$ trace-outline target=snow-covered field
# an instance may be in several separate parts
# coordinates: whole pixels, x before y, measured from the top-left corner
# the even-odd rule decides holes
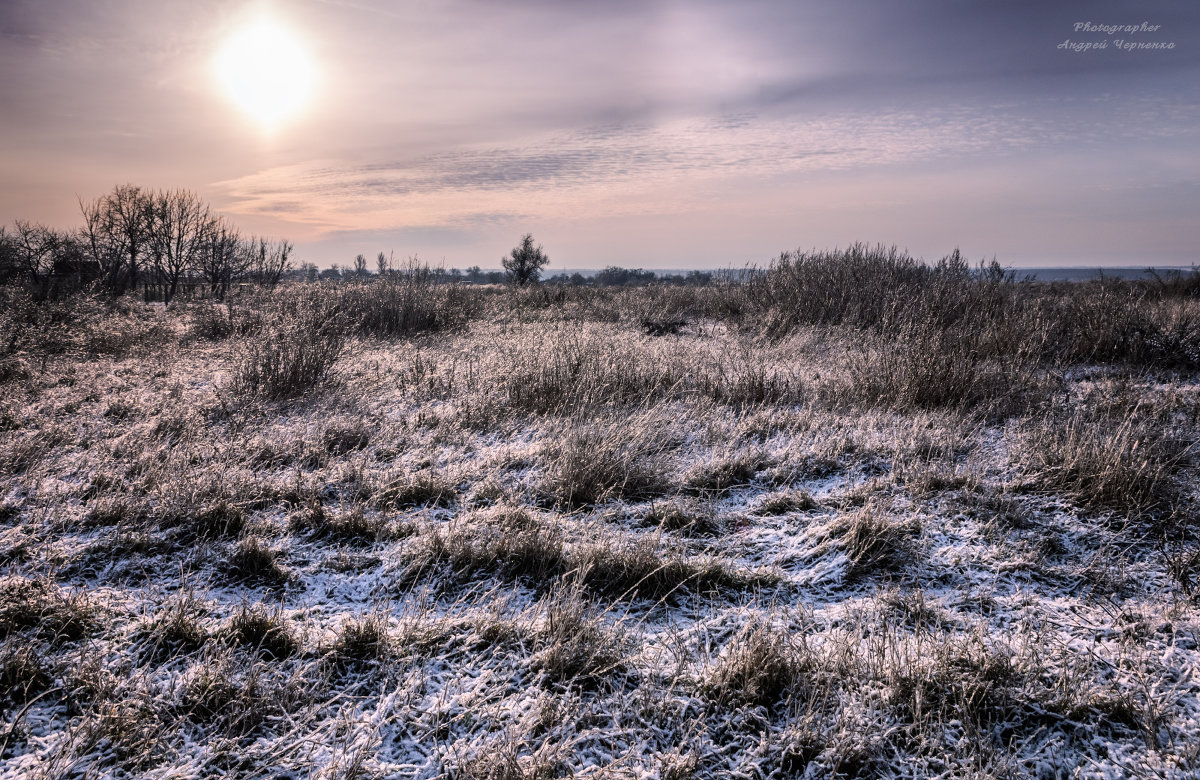
[[[1194,460],[1200,393],[1194,374],[1111,365],[1039,368],[1024,385],[960,405],[890,402],[856,392],[861,361],[880,357],[851,332],[802,327],[770,340],[711,316],[647,327],[635,290],[621,307],[487,305],[461,329],[387,339],[349,337],[329,375],[293,399],[265,400],[235,381],[256,331],[198,338],[213,315],[197,306],[123,313],[153,335],[126,349],[11,358],[0,397],[0,777],[449,777],[545,780],[561,777],[1194,777],[1200,770],[1200,558]]]

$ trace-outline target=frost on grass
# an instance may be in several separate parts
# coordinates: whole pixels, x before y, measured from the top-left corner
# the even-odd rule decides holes
[[[898,256],[877,268],[896,290],[934,284],[938,295],[903,309],[886,285],[839,298],[839,268],[812,256],[771,271],[774,288],[601,289],[422,292],[399,281],[383,290],[311,287],[242,301],[227,311],[156,310],[136,338],[171,344],[169,351],[85,347],[142,315],[87,305],[80,337],[44,359],[26,338],[0,385],[0,778],[279,776],[440,778],[691,777],[1189,777],[1199,772],[1200,542],[1194,515],[1200,386],[1179,338],[1191,299],[1108,310],[1105,296],[1082,287],[1077,299],[906,266]],[[895,311],[932,319],[890,332]],[[1108,347],[1087,353],[1077,335],[1084,327]]]

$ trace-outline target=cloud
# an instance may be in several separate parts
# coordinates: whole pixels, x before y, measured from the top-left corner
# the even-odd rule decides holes
[[[632,214],[677,213],[697,205],[698,199],[718,197],[722,182],[769,182],[798,176],[974,157],[1001,158],[1036,149],[1099,147],[1152,134],[1195,139],[1200,108],[1149,98],[1131,101],[1081,100],[1066,104],[926,106],[832,113],[805,118],[740,115],[670,121],[655,125],[607,126],[528,137],[517,143],[464,145],[403,159],[360,160],[326,159],[274,167],[218,183],[223,208],[233,213],[268,215],[301,223],[321,231],[400,228],[414,224],[446,227],[481,213],[515,214],[564,219],[581,212],[592,218]],[[1173,118],[1166,126],[1159,120],[1167,113]]]

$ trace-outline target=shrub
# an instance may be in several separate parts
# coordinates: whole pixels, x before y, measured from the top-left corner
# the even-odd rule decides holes
[[[903,322],[887,333],[868,337],[850,353],[848,364],[849,385],[838,390],[842,400],[901,411],[916,409],[953,409],[964,410],[990,405],[994,411],[1009,414],[1022,410],[1029,402],[1038,384],[1035,358],[1026,351],[1016,355],[990,357],[984,343],[989,325],[971,318],[953,325],[944,326],[929,322]]]
[[[441,284],[436,274],[427,267],[412,266],[406,270],[388,273],[380,277],[343,288],[340,293],[343,308],[351,314],[351,327],[359,335],[383,338],[394,338],[421,333],[452,330],[460,327],[479,309],[479,294],[472,289],[459,283]]]
[[[535,247],[532,235],[526,234],[522,237],[520,246],[513,249],[508,257],[502,258],[502,264],[505,270],[507,280],[511,283],[518,286],[524,286],[537,281],[540,277],[542,269],[550,262],[540,245]]]
[[[236,396],[261,397],[270,400],[286,399],[304,394],[326,379],[342,352],[345,342],[346,316],[334,297],[320,289],[283,292],[276,300],[276,309],[258,333],[248,336],[235,353],[230,390]]]
[[[894,247],[870,246],[859,243],[842,250],[784,252],[765,273],[753,275],[741,291],[747,301],[744,306],[764,331],[773,336],[782,336],[799,326],[836,325],[878,330],[882,322],[899,320],[931,323],[937,326],[951,325],[970,313],[975,317],[1003,306],[1009,278],[997,271],[974,274],[957,250],[932,267]]]

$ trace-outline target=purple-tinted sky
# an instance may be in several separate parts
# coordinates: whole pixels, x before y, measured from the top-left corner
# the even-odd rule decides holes
[[[185,2],[134,0],[2,0],[0,9],[0,224],[22,217],[67,227],[79,223],[76,196],[92,198],[123,182],[195,189],[244,230],[291,237],[301,258],[325,265],[384,250],[449,266],[492,265],[528,231],[544,244],[555,268],[690,268],[763,263],[786,248],[843,246],[854,241],[895,243],[931,260],[958,246],[971,258],[995,257],[1007,265],[1189,265],[1200,260],[1200,12],[1185,0],[1072,3],[942,0],[895,2],[760,0],[553,2],[549,0],[300,0]],[[310,53],[319,78],[307,110],[267,134],[234,106],[213,76],[213,53],[248,20],[265,16],[292,32]],[[1159,26],[1156,31],[1076,31],[1078,23]],[[1171,49],[1118,49],[1118,41],[1175,44]],[[1109,45],[1083,52],[1059,47],[1066,41]]]

